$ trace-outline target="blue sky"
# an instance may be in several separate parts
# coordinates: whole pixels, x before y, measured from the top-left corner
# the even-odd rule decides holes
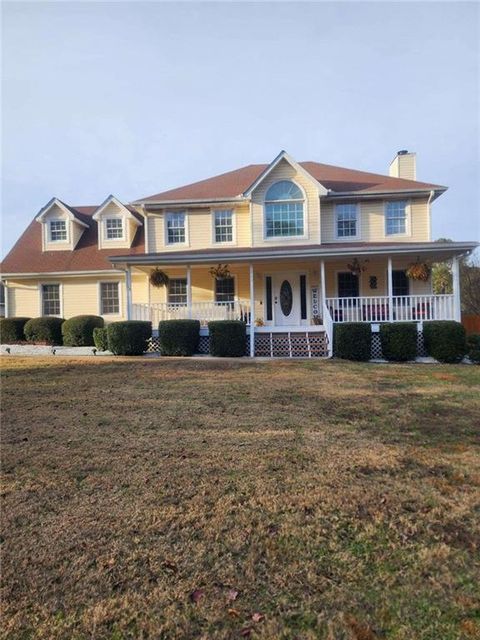
[[[397,150],[405,148],[417,152],[417,179],[448,185],[450,190],[433,205],[433,236],[463,240],[480,239],[479,4],[475,2],[196,3],[90,2],[3,2],[2,197],[2,247],[5,254],[37,212],[54,194],[71,205],[100,203],[111,192],[125,202],[252,163],[271,161],[282,148],[298,160],[312,160],[383,173]]]

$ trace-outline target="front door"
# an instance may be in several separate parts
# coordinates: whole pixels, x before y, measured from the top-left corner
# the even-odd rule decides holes
[[[275,326],[295,326],[300,324],[301,313],[300,304],[300,280],[298,274],[284,273],[274,275],[273,298],[274,320]]]

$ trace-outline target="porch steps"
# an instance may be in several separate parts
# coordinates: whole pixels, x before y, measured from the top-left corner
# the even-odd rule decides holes
[[[255,356],[262,357],[302,357],[306,358],[315,357],[327,357],[328,355],[326,336],[324,332],[287,332],[283,333],[277,332],[255,334]]]

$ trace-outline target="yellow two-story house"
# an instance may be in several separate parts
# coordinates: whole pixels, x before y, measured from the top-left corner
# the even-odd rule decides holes
[[[298,162],[283,151],[269,164],[248,166],[189,185],[124,204],[111,195],[99,207],[69,206],[55,197],[43,207],[2,263],[2,278],[5,288],[5,315],[13,316],[57,315],[66,318],[81,314],[99,314],[108,322],[123,319],[151,319],[155,331],[161,319],[194,318],[201,321],[203,337],[208,335],[207,322],[214,319],[239,319],[247,322],[250,355],[330,355],[334,323],[356,321],[371,323],[374,333],[382,321],[422,321],[436,319],[460,319],[458,258],[476,248],[476,242],[433,242],[431,236],[431,206],[447,187],[416,181],[416,154],[399,151],[385,176],[313,162]],[[432,295],[431,280],[408,277],[406,271],[411,264],[427,265],[452,258],[454,289],[453,295]]]

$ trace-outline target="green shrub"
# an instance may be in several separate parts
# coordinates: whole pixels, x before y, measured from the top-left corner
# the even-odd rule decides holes
[[[35,343],[46,343],[52,345],[62,345],[62,333],[61,329],[64,319],[52,316],[45,316],[31,319],[24,325],[24,333],[27,341]]]
[[[197,320],[175,320],[161,321],[159,324],[159,341],[161,354],[165,356],[191,356],[197,351],[199,342],[200,332],[200,322]]]
[[[94,328],[102,328],[104,325],[104,321],[102,317],[93,315],[80,315],[68,319],[62,324],[63,345],[72,347],[83,346],[94,346],[93,333]]]
[[[152,334],[152,324],[148,321],[122,321],[112,323],[107,326],[108,348],[116,355],[141,355],[147,350],[147,342]]]
[[[213,321],[208,323],[209,335],[209,349],[210,355],[220,357],[241,357],[245,355],[246,345],[246,324],[241,321],[227,321]]]
[[[371,328],[369,323],[344,323],[334,325],[334,355],[339,358],[358,361],[368,361],[371,357]]]
[[[383,356],[386,360],[401,362],[415,359],[417,352],[417,327],[415,323],[396,322],[398,323],[382,323],[380,326],[380,338]]]
[[[468,335],[467,340],[468,356],[471,361],[477,364],[480,364],[480,335]]]
[[[22,317],[13,317],[9,318],[0,318],[0,342],[3,344],[10,344],[25,340],[24,330],[24,326],[30,318]]]
[[[425,347],[428,354],[439,362],[450,363],[456,363],[461,361],[467,352],[465,329],[460,323],[453,321],[431,321],[423,323],[423,334]]]
[[[93,329],[93,336],[94,344],[97,349],[101,351],[108,351],[108,334],[107,327],[97,327]]]

